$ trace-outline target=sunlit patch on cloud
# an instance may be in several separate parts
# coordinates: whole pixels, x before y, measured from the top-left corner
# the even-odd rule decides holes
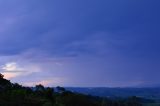
[[[39,72],[40,70],[38,67],[34,66],[28,66],[27,64],[27,67],[24,66],[15,62],[10,62],[6,63],[6,64],[1,66],[1,70],[0,70],[2,74],[3,74],[6,79],[10,79],[20,76],[24,76],[30,74],[34,72]]]
[[[6,65],[1,66],[2,74],[3,74],[5,78],[10,79],[18,76],[22,74],[23,70],[23,68],[21,68],[16,64],[18,63],[12,62],[8,63],[4,64]]]
[[[2,70],[4,70],[6,72],[20,72],[24,70],[24,69],[18,66],[17,63],[13,62],[9,63],[6,63],[3,67],[2,65]]]

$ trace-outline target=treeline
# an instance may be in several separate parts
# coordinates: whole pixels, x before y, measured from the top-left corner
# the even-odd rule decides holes
[[[12,83],[8,80],[3,78],[5,77],[1,74],[0,75],[0,106],[142,106],[140,102],[140,99],[136,97],[131,97],[127,99],[121,99],[113,100],[106,98],[96,97],[82,94],[76,93],[74,93],[70,91],[65,90],[65,88],[61,87],[57,87],[53,89],[54,88],[45,87],[42,85],[36,85],[36,86],[32,88],[28,87],[24,87],[16,83]]]

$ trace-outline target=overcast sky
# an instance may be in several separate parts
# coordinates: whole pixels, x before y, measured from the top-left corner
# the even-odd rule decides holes
[[[0,0],[0,73],[4,74],[6,79],[28,86],[32,86],[40,83],[46,86],[59,86],[98,87],[133,87],[156,86],[160,86],[160,12],[160,0]]]

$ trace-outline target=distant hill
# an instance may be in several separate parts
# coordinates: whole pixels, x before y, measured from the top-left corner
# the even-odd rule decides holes
[[[107,97],[124,97],[135,96],[149,98],[158,98],[156,99],[160,98],[160,87],[156,88],[114,88],[98,87],[85,88],[77,87],[67,87],[66,89],[70,90],[74,92],[78,92],[80,93],[92,95],[96,96]]]

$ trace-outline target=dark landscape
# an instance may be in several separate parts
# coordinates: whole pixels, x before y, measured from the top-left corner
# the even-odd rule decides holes
[[[16,83],[12,83],[8,80],[4,78],[4,77],[1,73],[0,76],[0,106],[36,106],[34,105],[43,106],[157,106],[159,105],[160,97],[159,92],[160,94],[159,88],[103,88],[105,87],[99,88],[77,88],[67,88],[59,87],[59,86],[54,88],[50,87],[44,87],[44,86],[40,84],[35,86],[36,87],[25,87]]]
[[[135,96],[130,97],[126,98],[121,98],[113,99],[105,97],[94,96],[82,94],[77,92],[78,93],[74,93],[68,90],[65,90],[65,88],[61,87],[52,88],[46,87],[40,84],[35,86],[36,87],[24,87],[20,85],[17,83],[14,84],[10,82],[10,81],[3,78],[4,77],[1,73],[0,76],[0,106],[43,106],[142,106],[142,98],[139,98]],[[56,93],[55,91],[56,89]]]
[[[96,96],[105,97],[126,97],[133,96],[142,97],[149,98],[153,98],[157,99],[160,98],[160,87],[153,88],[155,87],[149,88],[150,87],[146,88],[115,88],[99,87],[69,87],[65,89],[75,92],[79,92],[80,93],[92,95]]]
[[[141,102],[143,105],[144,106],[159,106],[160,104],[160,87],[152,87],[136,88],[115,88],[99,87],[67,87],[66,89],[73,92],[76,92],[88,95],[90,95],[102,97],[106,97],[111,99],[114,100],[121,98],[125,99],[129,97],[135,96],[136,97],[141,98]]]

